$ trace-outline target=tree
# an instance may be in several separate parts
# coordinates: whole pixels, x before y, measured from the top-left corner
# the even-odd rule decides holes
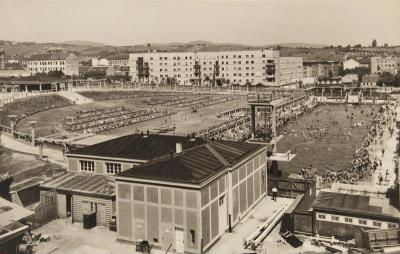
[[[384,73],[380,74],[380,81],[384,84],[386,85],[384,86],[391,86],[395,85],[396,80],[394,75],[392,73],[388,72],[382,72]]]
[[[387,48],[390,46],[386,43],[384,43],[384,47]]]
[[[374,48],[378,47],[377,46],[377,42],[375,38],[372,42],[372,45],[370,45]]]

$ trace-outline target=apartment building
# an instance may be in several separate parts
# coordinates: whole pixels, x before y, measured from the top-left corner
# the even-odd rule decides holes
[[[302,57],[279,57],[279,51],[269,50],[252,50],[250,51],[205,52],[164,52],[132,53],[129,58],[130,74],[133,81],[146,81],[160,83],[165,82],[169,79],[174,79],[180,85],[189,85],[193,84],[202,85],[209,85],[214,84],[219,86],[228,84],[251,85],[261,84],[267,86],[284,86],[298,83],[303,75]]]
[[[376,74],[385,72],[389,72],[393,74],[394,75],[398,73],[400,59],[396,58],[390,58],[376,57],[372,57],[371,60],[371,74]]]
[[[36,54],[31,56],[27,61],[27,65],[26,70],[33,74],[40,73],[47,73],[51,71],[62,71],[66,75],[72,76],[73,75],[79,75],[79,62],[78,58],[75,54],[71,53],[57,53],[53,54],[45,53],[43,54]]]

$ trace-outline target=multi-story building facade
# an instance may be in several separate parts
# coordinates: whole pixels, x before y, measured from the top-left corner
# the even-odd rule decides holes
[[[371,72],[372,74],[376,74],[385,72],[389,72],[395,75],[396,74],[398,73],[400,59],[396,58],[388,58],[376,57],[372,57],[371,60]]]
[[[50,71],[62,71],[66,75],[72,76],[73,75],[79,75],[79,63],[78,58],[75,54],[71,53],[58,53],[56,54],[36,54],[31,56],[27,61],[27,65],[26,69],[33,74],[40,73],[47,73]]]
[[[279,51],[269,50],[253,50],[251,51],[204,52],[164,52],[132,53],[129,58],[130,74],[133,81],[143,81],[164,82],[168,79],[174,79],[180,85],[188,85],[193,84],[202,85],[217,84],[215,85],[232,84],[244,85],[249,84],[255,85],[260,84],[267,86],[281,86],[298,83],[303,75],[302,57],[279,57]]]
[[[129,56],[127,53],[126,55],[122,55],[112,56],[108,58],[108,59],[110,66],[114,67],[115,66],[129,66]]]
[[[312,61],[308,62],[304,62],[303,65],[303,76],[309,78],[307,77],[318,78],[324,78],[337,77],[339,73],[339,62],[337,61]]]

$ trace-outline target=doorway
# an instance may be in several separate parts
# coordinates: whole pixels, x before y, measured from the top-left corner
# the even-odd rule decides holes
[[[181,228],[175,228],[175,245],[176,253],[183,254],[184,252],[184,236],[183,229]]]
[[[71,217],[72,213],[72,195],[70,194],[66,194],[66,214],[67,218],[70,217]]]
[[[220,234],[224,233],[226,228],[227,228],[227,203],[225,199],[225,195],[224,195],[219,198],[219,201],[218,215],[219,227],[219,234]]]

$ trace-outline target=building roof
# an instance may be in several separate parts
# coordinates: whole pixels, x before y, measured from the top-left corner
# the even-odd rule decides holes
[[[69,57],[71,53],[63,52],[65,53],[47,54],[35,54],[31,56],[28,60],[29,61],[37,61],[54,60],[64,60]]]
[[[29,229],[29,226],[23,224],[19,222],[19,221],[28,217],[34,214],[33,212],[17,205],[5,199],[0,198],[0,245],[10,239],[24,232]]]
[[[377,75],[364,75],[362,78],[362,83],[377,83],[379,80],[379,76]]]
[[[80,66],[79,69],[79,73],[82,74],[103,74],[105,75],[108,69],[111,68],[112,71],[113,69],[113,68],[109,66]]]
[[[181,143],[183,150],[198,146],[206,143],[207,141],[201,138],[197,138],[192,141],[186,137],[180,136],[163,135],[153,134],[147,135],[134,134],[120,137],[110,140],[82,148],[74,150],[68,153],[67,156],[78,155],[82,155],[102,157],[106,157],[136,160],[149,160],[168,155],[171,151],[175,151],[176,147],[176,143]]]
[[[327,64],[331,65],[335,64],[339,64],[339,61],[335,60],[311,60],[309,61],[303,61],[303,66],[311,66],[321,64]]]
[[[171,156],[166,156],[157,160],[123,171],[118,176],[133,178],[138,178],[156,180],[177,182],[193,184],[199,184],[226,168],[240,162],[246,156],[257,151],[264,146],[261,145],[226,141],[216,141],[207,143]]]
[[[99,197],[104,197],[109,198],[115,196],[115,188],[113,179],[107,176],[88,173],[84,173],[66,172],[55,177],[41,184],[39,188],[44,189],[51,190],[55,189],[59,192],[64,192],[71,193],[80,194]]]
[[[378,217],[389,217],[391,218],[400,216],[400,213],[398,209],[390,204],[390,200],[388,198],[372,196],[367,196],[354,194],[331,192],[321,191],[313,203],[311,207],[315,210],[321,210],[329,212],[344,213],[348,214],[369,216]]]
[[[11,223],[14,222],[19,221],[28,217],[29,216],[34,214],[33,212],[24,208],[5,199],[1,198],[0,199],[0,233],[1,231],[1,226],[3,226],[7,223]]]
[[[109,60],[129,60],[129,55],[128,53],[126,54],[113,55],[106,57],[108,61]]]
[[[357,61],[361,64],[371,64],[371,59],[369,58],[362,58]]]

